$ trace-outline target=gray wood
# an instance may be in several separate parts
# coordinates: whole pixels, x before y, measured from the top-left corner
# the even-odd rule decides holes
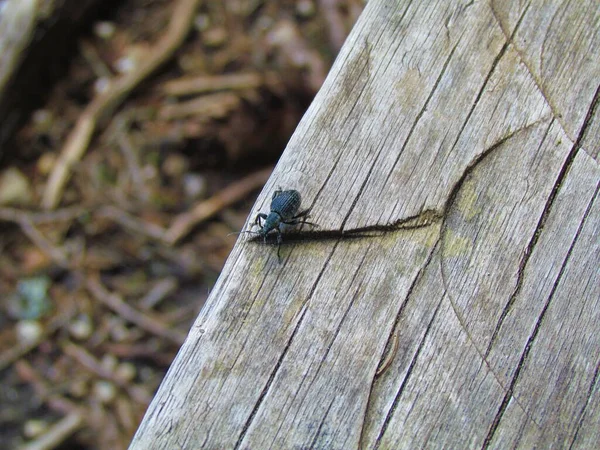
[[[599,168],[593,151],[581,146],[592,136],[598,98],[598,52],[579,54],[600,45],[599,27],[593,2],[528,4],[496,2],[371,0],[341,51],[325,83],[298,128],[251,214],[267,211],[272,191],[278,186],[298,189],[320,228],[307,240],[282,245],[282,263],[277,261],[276,248],[240,238],[206,304],[153,401],[130,448],[382,448],[568,447],[587,448],[600,441],[599,369],[600,341],[597,331],[600,307]],[[567,50],[569,64],[581,63],[581,70],[567,77],[556,53]],[[555,69],[535,70],[540,51]],[[353,230],[373,226],[368,237],[353,238]],[[562,34],[553,27],[567,20],[575,29]]]

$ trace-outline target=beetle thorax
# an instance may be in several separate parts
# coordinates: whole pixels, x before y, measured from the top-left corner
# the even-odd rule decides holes
[[[280,215],[276,212],[271,211],[265,220],[263,227],[260,232],[261,235],[265,236],[272,230],[279,229],[280,224],[282,219]]]

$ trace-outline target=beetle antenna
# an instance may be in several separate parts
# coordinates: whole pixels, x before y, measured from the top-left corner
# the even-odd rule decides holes
[[[235,232],[234,232],[227,234],[227,236],[243,234],[241,233],[247,233],[256,234],[256,235],[260,234],[260,233],[253,231],[245,230],[241,230],[243,231]]]

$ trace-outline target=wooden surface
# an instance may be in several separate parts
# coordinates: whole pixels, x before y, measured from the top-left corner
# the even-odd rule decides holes
[[[271,193],[278,186],[298,189],[321,229],[301,234],[281,247],[282,263],[277,261],[276,248],[241,237],[216,285],[150,407],[132,443],[131,449],[315,448],[320,449],[382,448],[566,448],[593,448],[600,440],[600,250],[599,85],[600,11],[596,2],[414,1],[370,0],[318,95],[302,121],[251,214],[267,211]]]

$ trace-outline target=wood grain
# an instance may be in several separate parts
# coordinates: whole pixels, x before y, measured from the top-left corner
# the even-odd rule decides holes
[[[277,262],[276,248],[241,237],[215,287],[149,409],[130,448],[298,448],[335,449],[364,448],[589,447],[599,441],[599,403],[600,339],[597,332],[600,307],[600,214],[599,207],[600,168],[591,147],[582,147],[593,136],[598,100],[598,55],[588,51],[600,35],[593,2],[528,4],[492,2],[371,0],[343,47],[325,83],[297,129],[251,215],[267,210],[271,193],[277,186],[298,189],[321,229],[298,232],[281,247],[282,263]],[[564,64],[581,64],[569,78],[559,56],[568,50]],[[574,28],[561,35],[565,20]]]

